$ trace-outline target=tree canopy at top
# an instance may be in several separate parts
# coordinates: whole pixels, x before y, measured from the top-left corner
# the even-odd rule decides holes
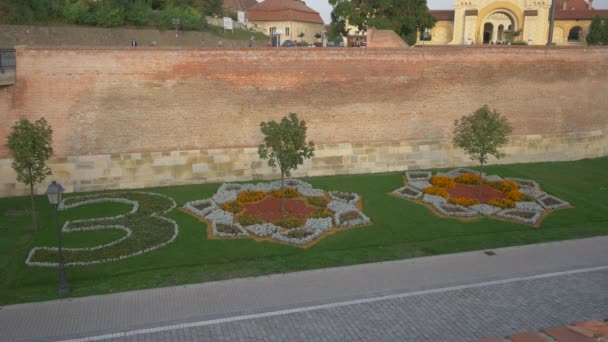
[[[369,1],[361,0],[328,0],[334,8],[331,14],[332,22],[332,28],[344,36],[348,36],[347,25],[357,26],[360,31],[365,31],[369,27],[374,27],[378,29],[389,29],[394,31],[398,34],[410,45],[415,44],[418,32],[424,28],[432,28],[437,20],[429,12],[426,0],[373,0]]]

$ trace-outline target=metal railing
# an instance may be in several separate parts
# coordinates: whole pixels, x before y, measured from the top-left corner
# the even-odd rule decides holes
[[[16,53],[15,49],[0,49],[0,69],[15,69],[16,67]]]

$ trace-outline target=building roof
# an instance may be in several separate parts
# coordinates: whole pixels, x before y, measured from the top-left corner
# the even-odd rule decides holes
[[[558,7],[556,7],[555,20],[591,20],[595,15],[599,15],[602,19],[608,17],[608,10],[595,10],[597,9],[588,10],[588,4],[583,0],[566,0],[569,9],[563,11],[560,6],[564,0],[557,0]],[[454,10],[429,10],[430,14],[434,16],[437,20],[450,21],[454,21]],[[581,7],[583,9],[577,9]]]
[[[575,10],[579,11],[584,10],[588,10],[589,5],[587,1],[581,0],[556,0],[556,10],[562,10],[565,3],[566,7],[565,10]]]
[[[586,19],[591,20],[594,16],[598,15],[602,18],[608,17],[608,10],[596,10],[591,8],[593,7],[589,5],[593,3],[593,0],[589,1],[581,0],[556,0],[556,7],[555,20],[584,20]]]
[[[266,0],[251,7],[246,12],[246,18],[251,21],[297,21],[324,24],[319,13],[298,0]]]
[[[438,20],[442,20],[453,21],[454,19],[454,10],[431,10],[428,12]]]
[[[601,19],[608,17],[608,10],[591,10],[585,9],[587,10],[556,10],[555,17],[556,20],[573,20],[580,19],[585,20],[585,19],[589,20],[593,19],[594,16],[599,15]]]
[[[257,5],[259,3],[255,0],[223,0],[223,8],[224,12],[231,12],[244,11],[253,6]]]

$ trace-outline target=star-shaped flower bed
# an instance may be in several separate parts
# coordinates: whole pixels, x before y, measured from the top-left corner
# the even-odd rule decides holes
[[[482,174],[482,185],[480,186],[479,172],[467,169],[459,168],[443,173],[439,173],[434,176],[430,172],[422,171],[405,172],[404,179],[404,187],[395,190],[391,194],[398,197],[412,200],[430,207],[436,213],[441,216],[454,217],[477,217],[486,216],[538,226],[547,213],[553,210],[572,207],[569,203],[542,191],[538,183],[532,180],[513,178],[504,179],[498,176]]]
[[[224,183],[211,198],[193,201],[185,204],[182,210],[208,223],[208,239],[241,238],[250,238],[281,243],[303,247],[308,247],[318,242],[321,238],[346,228],[368,225],[371,221],[361,210],[360,196],[354,193],[346,193],[334,191],[326,192],[320,189],[315,189],[308,183],[295,179],[287,179],[283,190],[280,181],[254,184],[246,184]],[[284,199],[285,215],[281,209],[281,198]]]

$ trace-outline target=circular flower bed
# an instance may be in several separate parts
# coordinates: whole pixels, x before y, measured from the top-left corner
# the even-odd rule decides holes
[[[327,233],[341,229],[369,224],[371,220],[357,208],[360,204],[360,196],[354,193],[338,192],[326,192],[320,189],[315,189],[308,183],[295,179],[287,179],[283,190],[280,181],[254,184],[237,184],[229,183],[223,184],[212,198],[187,202],[182,209],[209,222],[208,235],[213,238],[250,238],[267,240],[301,246],[308,246],[317,241]],[[285,216],[281,210],[281,198],[284,202]]]
[[[429,205],[442,215],[458,217],[493,216],[508,220],[535,225],[539,224],[544,212],[548,210],[570,207],[568,203],[556,197],[543,192],[537,182],[530,180],[515,178],[504,179],[496,175],[490,175],[482,174],[481,183],[479,174],[472,170],[461,168],[439,173],[434,176],[429,172],[414,171],[405,173],[405,186],[392,192],[394,196],[412,200]]]

